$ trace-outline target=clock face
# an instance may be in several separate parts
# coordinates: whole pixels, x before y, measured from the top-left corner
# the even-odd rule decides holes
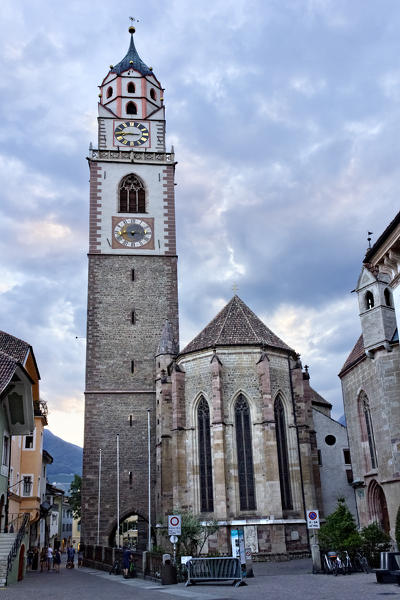
[[[115,223],[113,232],[115,240],[121,245],[127,248],[139,248],[149,243],[152,238],[152,229],[150,224],[138,218],[125,218]]]
[[[148,141],[149,137],[149,131],[146,126],[141,123],[134,121],[127,121],[119,124],[115,129],[114,134],[116,139],[118,143],[130,147],[136,147],[141,145]]]

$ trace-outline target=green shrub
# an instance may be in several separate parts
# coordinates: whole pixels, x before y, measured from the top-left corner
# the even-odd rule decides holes
[[[349,510],[343,499],[339,499],[337,509],[326,518],[326,523],[321,527],[319,535],[319,541],[322,552],[335,551],[339,552],[348,551],[352,557],[361,544],[361,539],[353,516]]]
[[[379,525],[375,522],[365,527],[361,531],[361,551],[366,557],[371,567],[375,568],[379,568],[380,562],[380,552],[388,551],[391,546],[391,539],[389,535],[383,531]]]
[[[397,512],[395,530],[395,537],[397,546],[397,550],[400,551],[400,504]]]

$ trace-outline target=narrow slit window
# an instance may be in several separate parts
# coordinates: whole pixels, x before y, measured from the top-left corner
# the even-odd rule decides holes
[[[132,310],[131,315],[131,323],[134,324],[135,324],[135,312],[136,311]]]
[[[135,281],[135,269],[132,269],[131,272],[131,280],[134,281]]]
[[[135,362],[132,358],[131,363],[131,373],[134,373],[135,371]]]

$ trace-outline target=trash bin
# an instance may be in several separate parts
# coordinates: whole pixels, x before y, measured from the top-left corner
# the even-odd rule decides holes
[[[176,567],[169,562],[167,562],[161,566],[161,583],[162,585],[166,585],[177,584],[177,571]]]

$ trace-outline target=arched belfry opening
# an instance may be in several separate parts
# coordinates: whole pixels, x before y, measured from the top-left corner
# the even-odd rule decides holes
[[[374,307],[374,298],[373,293],[369,290],[368,290],[365,295],[365,307],[366,309],[370,309]]]

